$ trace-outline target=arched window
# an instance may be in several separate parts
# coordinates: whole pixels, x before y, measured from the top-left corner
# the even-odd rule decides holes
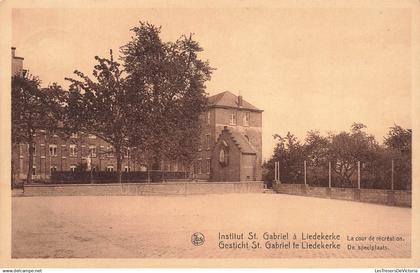
[[[225,150],[223,149],[221,149],[219,155],[219,161],[220,163],[224,163],[225,161]]]
[[[229,153],[228,147],[222,147],[219,153],[219,163],[223,166],[224,166],[228,165]]]

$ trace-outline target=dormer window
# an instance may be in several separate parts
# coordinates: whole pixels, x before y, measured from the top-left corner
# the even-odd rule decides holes
[[[236,112],[231,112],[230,115],[229,124],[232,125],[236,125]]]

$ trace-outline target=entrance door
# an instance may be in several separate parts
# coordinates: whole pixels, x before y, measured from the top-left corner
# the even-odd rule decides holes
[[[241,176],[241,180],[249,180],[254,181],[255,179],[255,171],[256,155],[254,154],[243,154],[242,157],[242,167]]]

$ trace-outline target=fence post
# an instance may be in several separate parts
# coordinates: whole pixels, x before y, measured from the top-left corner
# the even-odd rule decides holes
[[[331,161],[329,161],[329,188],[331,188],[331,181],[332,183],[331,178]]]
[[[394,190],[394,160],[391,160],[391,190]]]
[[[360,169],[360,161],[357,162],[358,172],[358,189],[361,189],[361,184]]]
[[[304,181],[305,187],[307,183],[306,174],[306,159],[304,162]]]

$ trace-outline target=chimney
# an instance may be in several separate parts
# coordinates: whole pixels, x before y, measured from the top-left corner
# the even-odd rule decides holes
[[[16,57],[15,56],[16,47],[11,47],[12,53],[12,57]]]
[[[241,95],[239,95],[238,98],[238,106],[241,107],[243,106],[243,99]]]

